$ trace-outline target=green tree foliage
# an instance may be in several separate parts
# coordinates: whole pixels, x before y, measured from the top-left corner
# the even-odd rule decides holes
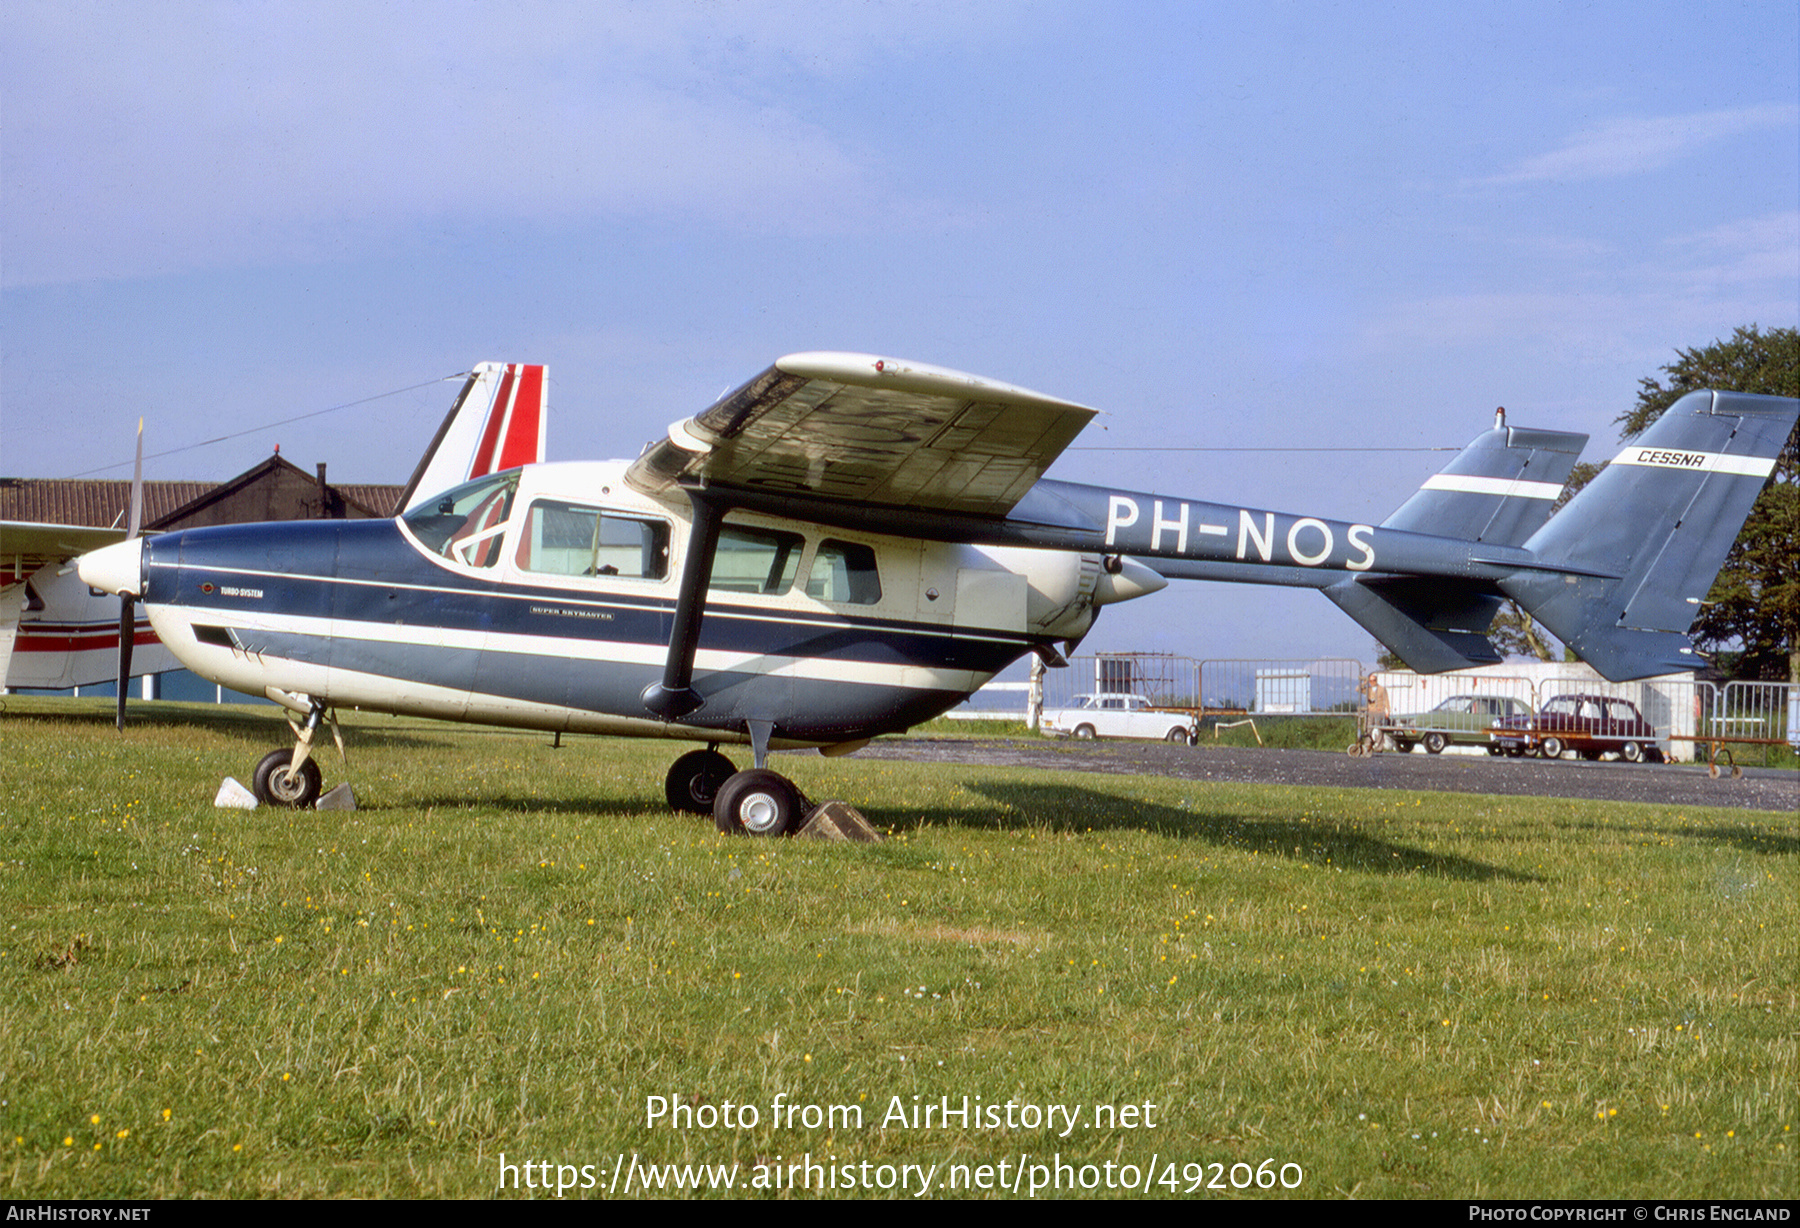
[[[1800,430],[1790,438],[1713,587],[1692,631],[1702,650],[1720,654],[1720,661],[1735,678],[1800,680],[1800,486]],[[1626,441],[1640,434],[1683,394],[1702,388],[1800,397],[1800,330],[1789,328],[1764,331],[1753,325],[1736,329],[1732,337],[1701,348],[1678,351],[1678,360],[1662,368],[1665,379],[1642,379],[1636,405],[1618,419]]]
[[[1531,657],[1541,661],[1557,660],[1554,637],[1531,617],[1515,601],[1507,600],[1498,611],[1487,633],[1489,639],[1504,657]]]

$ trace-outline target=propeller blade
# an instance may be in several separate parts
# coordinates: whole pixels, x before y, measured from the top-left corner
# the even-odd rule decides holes
[[[125,723],[127,698],[131,679],[131,662],[135,637],[135,620],[134,599],[121,596],[117,692],[116,727],[122,733]],[[142,478],[143,418],[140,417],[137,434],[135,463],[130,496],[127,540],[135,540],[139,535],[142,522],[143,487]]]
[[[125,596],[121,601],[121,610],[119,628],[119,643],[116,727],[121,733],[125,725],[125,709],[131,678],[131,664],[135,635],[135,601]]]
[[[142,478],[143,418],[140,417],[137,434],[135,463],[130,498],[130,508],[128,526],[128,539],[135,539],[140,533],[142,521],[143,487]]]

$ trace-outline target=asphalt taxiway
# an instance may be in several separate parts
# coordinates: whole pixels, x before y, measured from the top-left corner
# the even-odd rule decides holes
[[[1724,769],[1716,780],[1703,765],[1512,759],[1460,754],[1388,753],[1367,757],[1307,750],[1251,749],[1120,741],[1067,742],[1044,739],[928,738],[880,739],[856,753],[858,758],[963,763],[1130,775],[1154,775],[1186,780],[1566,798],[1800,813],[1800,772],[1746,767],[1741,778]]]

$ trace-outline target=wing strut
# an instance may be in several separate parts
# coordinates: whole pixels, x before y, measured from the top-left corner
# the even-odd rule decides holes
[[[642,691],[641,700],[648,710],[665,720],[676,720],[698,710],[706,701],[692,686],[694,660],[722,522],[727,505],[703,488],[689,487],[685,489],[693,510],[693,518],[671,631],[663,679]]]

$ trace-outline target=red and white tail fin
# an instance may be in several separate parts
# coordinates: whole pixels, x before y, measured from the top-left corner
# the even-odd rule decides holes
[[[480,363],[471,371],[469,378],[401,495],[398,511],[403,513],[421,500],[492,472],[543,460],[547,422],[547,367],[540,365]]]

